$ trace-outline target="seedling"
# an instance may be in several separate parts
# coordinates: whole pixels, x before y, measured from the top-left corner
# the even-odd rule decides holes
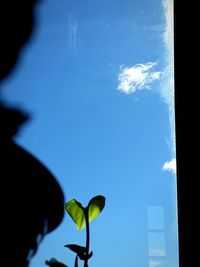
[[[104,209],[105,203],[105,197],[101,195],[97,195],[91,199],[86,207],[83,207],[82,204],[75,199],[70,200],[69,202],[65,203],[65,209],[75,223],[78,230],[81,230],[86,227],[86,247],[75,244],[68,244],[64,246],[66,247],[75,253],[76,253],[74,267],[78,267],[78,259],[84,261],[84,267],[89,267],[88,264],[88,260],[92,257],[93,253],[92,250],[90,253],[90,230],[89,226],[90,222],[94,220],[102,211]],[[47,265],[51,267],[68,267],[68,266],[61,262],[56,260],[55,258],[51,258],[48,262],[48,260],[45,261],[46,265]]]
[[[65,204],[65,209],[75,223],[78,230],[81,230],[86,227],[86,246],[84,247],[79,245],[73,244],[68,244],[64,246],[66,247],[75,253],[76,253],[74,267],[78,267],[78,259],[84,261],[84,267],[88,267],[88,260],[92,257],[93,253],[92,250],[90,253],[90,222],[94,220],[102,211],[105,205],[105,197],[100,195],[97,195],[91,199],[86,207],[83,207],[82,204],[75,199],[70,200],[70,201]]]

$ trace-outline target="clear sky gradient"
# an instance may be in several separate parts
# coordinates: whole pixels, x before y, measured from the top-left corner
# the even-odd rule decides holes
[[[86,205],[90,198],[101,193],[106,197],[106,205],[101,215],[91,223],[91,249],[95,252],[90,262],[90,267],[178,267],[177,217],[176,208],[176,191],[173,89],[173,17],[172,0],[42,0],[35,11],[37,22],[31,41],[22,51],[21,60],[9,81],[5,81],[2,96],[6,102],[24,109],[31,115],[31,119],[22,129],[15,140],[42,161],[53,173],[63,188],[66,201],[74,198]],[[75,243],[84,245],[85,233],[83,229],[79,233],[67,213],[62,223],[55,231],[44,238],[35,257],[31,261],[30,267],[45,267],[45,260],[54,257],[72,267],[74,260],[73,253],[64,248],[64,244]]]

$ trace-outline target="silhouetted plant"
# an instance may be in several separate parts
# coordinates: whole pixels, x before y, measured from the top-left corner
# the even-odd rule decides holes
[[[83,207],[82,204],[75,199],[70,200],[69,202],[65,203],[65,209],[76,225],[77,229],[80,230],[84,229],[86,226],[86,244],[85,246],[81,246],[76,244],[68,244],[63,247],[66,247],[72,251],[76,254],[75,259],[74,267],[78,267],[78,259],[84,261],[84,267],[88,267],[88,260],[92,257],[93,253],[92,250],[90,253],[90,222],[94,220],[101,213],[104,208],[105,204],[105,197],[101,195],[97,195],[91,199],[86,207]],[[50,258],[52,259],[49,261],[44,262],[51,267],[67,267],[67,265],[63,264],[64,263],[58,261],[54,258]]]

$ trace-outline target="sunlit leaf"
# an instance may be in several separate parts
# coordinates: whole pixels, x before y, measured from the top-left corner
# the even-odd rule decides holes
[[[102,211],[105,205],[105,197],[100,195],[98,195],[91,199],[89,203],[88,204],[88,210],[89,222],[90,222],[96,218]]]
[[[74,199],[73,199],[65,204],[65,208],[68,213],[75,223],[78,230],[79,230],[83,229],[86,225],[84,210],[83,206],[79,202]]]

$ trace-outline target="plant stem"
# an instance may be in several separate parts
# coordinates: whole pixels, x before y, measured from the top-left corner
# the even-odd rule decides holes
[[[86,228],[86,258],[84,262],[84,267],[88,267],[88,261],[89,251],[90,239],[90,235],[89,222],[88,209],[86,208],[85,212]]]
[[[75,262],[74,267],[78,267],[78,256],[75,257]]]

